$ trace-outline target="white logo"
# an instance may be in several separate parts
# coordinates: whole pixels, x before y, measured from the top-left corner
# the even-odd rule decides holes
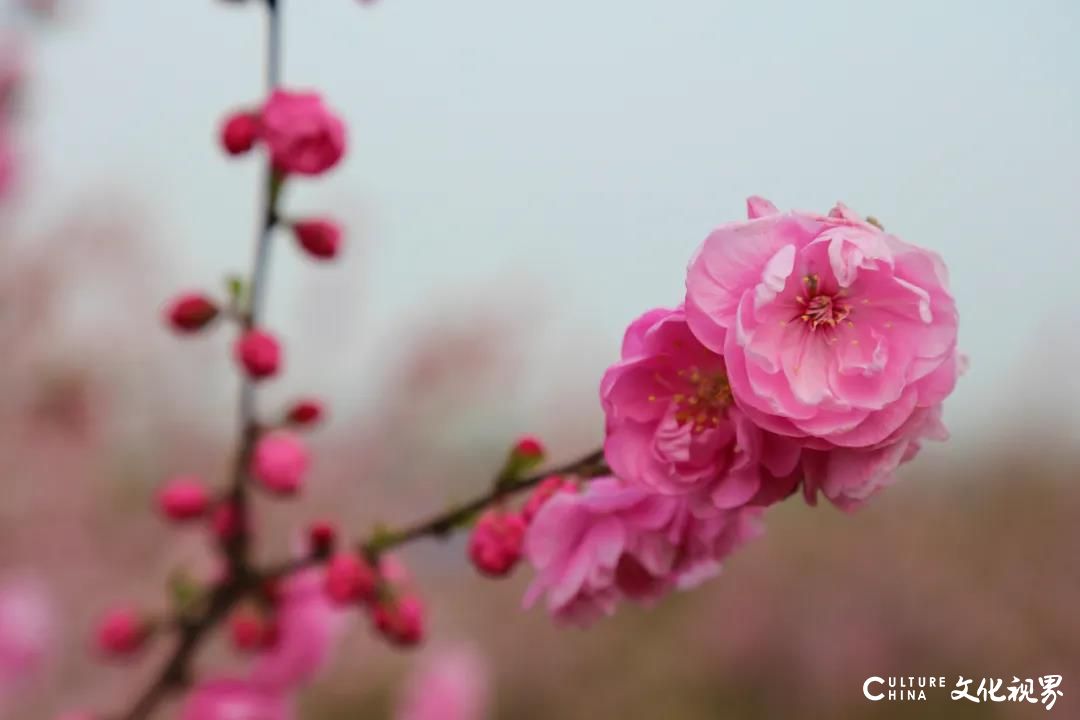
[[[1004,687],[1004,680],[1000,678],[982,678],[973,693],[971,689],[974,679],[959,678],[950,694],[952,700],[965,700],[976,703],[985,702],[1025,702],[1033,704],[1041,702],[1048,711],[1054,707],[1058,698],[1065,694],[1059,688],[1062,681],[1062,675],[1047,675],[1038,678],[1039,694],[1035,689],[1035,680],[1030,678],[1025,680],[1013,675],[1010,685]],[[865,680],[862,687],[864,697],[873,702],[884,701],[894,702],[913,701],[926,701],[926,689],[943,689],[947,686],[945,677],[908,676],[904,677],[891,676],[887,678],[872,676]]]
[[[905,677],[890,676],[886,679],[878,676],[872,676],[863,683],[863,693],[866,698],[874,702],[885,700],[893,702],[900,701],[926,701],[926,688],[944,688],[946,681],[944,677],[909,676]]]

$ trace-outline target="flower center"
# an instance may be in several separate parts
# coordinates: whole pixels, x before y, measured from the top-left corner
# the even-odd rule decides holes
[[[704,374],[694,365],[677,373],[689,386],[689,392],[676,394],[672,397],[677,409],[675,417],[680,426],[691,422],[694,432],[701,432],[708,427],[718,427],[725,411],[732,403],[732,395],[727,376],[722,370]]]
[[[851,313],[851,307],[846,301],[842,290],[832,294],[819,291],[818,275],[814,274],[803,277],[803,283],[807,294],[796,296],[796,300],[801,307],[801,312],[798,317],[810,327],[811,331],[815,331],[822,325],[832,328],[849,317]]]

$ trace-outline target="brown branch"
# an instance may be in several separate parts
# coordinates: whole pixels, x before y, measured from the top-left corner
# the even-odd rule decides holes
[[[247,485],[250,461],[260,430],[255,411],[255,386],[251,379],[244,375],[241,381],[239,402],[240,432],[227,501],[236,515],[235,530],[221,541],[228,568],[227,579],[212,589],[201,613],[194,619],[178,619],[176,646],[154,680],[125,713],[119,716],[123,720],[144,720],[172,693],[188,684],[192,659],[208,632],[227,615],[234,605],[258,586],[259,574],[250,567],[250,524]],[[282,177],[275,172],[268,157],[263,174],[261,209],[256,235],[254,259],[247,294],[247,309],[241,315],[241,332],[258,325],[262,310],[273,231],[278,222],[277,204],[282,186]],[[265,0],[267,11],[267,37],[266,54],[267,94],[271,93],[280,83],[281,49],[281,25],[280,0]]]
[[[129,710],[120,717],[124,720],[141,720],[148,717],[166,697],[176,690],[187,686],[190,680],[190,665],[195,653],[208,632],[225,616],[238,599],[245,594],[244,587],[234,582],[226,582],[214,589],[203,614],[197,620],[177,622],[179,635],[176,646],[156,678],[137,699]]]
[[[176,627],[179,637],[176,647],[155,680],[138,699],[121,720],[144,720],[172,692],[188,685],[191,661],[206,635],[227,616],[229,611],[241,600],[264,588],[267,580],[278,580],[300,570],[319,564],[325,558],[305,557],[257,571],[244,564],[242,574],[231,576],[213,589],[201,614],[194,620],[179,619],[169,625]],[[571,462],[525,477],[508,479],[500,473],[493,479],[490,490],[475,498],[427,518],[396,529],[378,529],[359,547],[368,557],[375,558],[383,552],[423,538],[441,539],[466,526],[476,514],[506,498],[533,488],[552,475],[574,476],[587,479],[609,473],[602,450],[597,450]]]
[[[379,528],[365,541],[359,545],[359,550],[370,559],[376,558],[384,552],[423,538],[444,539],[458,529],[466,527],[469,520],[481,511],[505,498],[535,487],[547,478],[555,475],[576,477],[588,479],[609,473],[602,450],[596,450],[574,461],[525,477],[509,480],[498,474],[491,484],[492,489],[478,497],[397,529]],[[257,575],[264,581],[279,579],[298,571],[318,564],[326,558],[320,557],[303,557],[268,567]]]
[[[478,497],[428,518],[396,530],[379,529],[361,546],[362,552],[371,557],[423,537],[441,538],[466,525],[477,513],[507,497],[535,486],[551,475],[570,475],[586,478],[590,478],[610,472],[604,461],[603,450],[597,450],[579,459],[534,475],[518,479],[495,478],[490,491]]]

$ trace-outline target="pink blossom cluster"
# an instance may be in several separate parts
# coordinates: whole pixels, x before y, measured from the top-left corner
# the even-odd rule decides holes
[[[327,563],[324,590],[330,601],[340,607],[354,606],[366,611],[372,626],[387,642],[399,647],[412,647],[421,642],[425,633],[425,621],[424,604],[415,590],[409,574],[403,565],[393,556],[382,555],[374,564],[360,553],[343,552],[330,557]]]
[[[350,606],[364,610],[375,633],[394,646],[413,647],[424,638],[425,608],[403,565],[390,555],[369,556],[362,548],[341,549],[335,525],[320,521],[311,524],[302,552],[292,566],[276,572],[252,567],[245,554],[257,531],[246,501],[249,486],[276,498],[290,498],[304,492],[312,459],[303,435],[326,416],[324,404],[316,398],[299,398],[272,417],[248,417],[247,409],[239,469],[230,487],[218,489],[200,477],[182,472],[166,480],[155,494],[156,510],[171,524],[203,528],[222,556],[219,576],[202,581],[188,578],[174,592],[179,609],[175,617],[165,617],[128,604],[119,604],[105,612],[96,626],[94,648],[105,659],[125,659],[138,655],[154,636],[185,624],[185,604],[205,608],[222,588],[243,588],[243,595],[229,606],[224,626],[233,649],[246,660],[242,670],[208,676],[188,691],[179,716],[185,720],[221,720],[238,716],[271,720],[294,717],[294,696],[327,662],[350,617]],[[266,230],[287,225],[303,250],[322,261],[336,257],[341,245],[341,230],[335,222],[321,217],[286,220],[278,216],[277,197],[290,177],[319,175],[333,168],[343,156],[345,145],[344,125],[315,94],[276,90],[258,110],[235,113],[224,122],[220,139],[224,151],[235,156],[262,145],[268,157],[271,200]],[[259,324],[249,287],[231,287],[228,300],[218,300],[203,292],[183,293],[165,308],[165,321],[176,332],[188,337],[205,331],[218,321],[235,322],[238,333],[230,349],[249,387],[278,376],[284,367],[282,342]]]
[[[620,360],[605,373],[599,390],[606,419],[605,456],[614,476],[591,482],[581,493],[555,496],[530,522],[523,548],[536,573],[526,603],[544,596],[555,617],[581,623],[612,612],[620,599],[652,601],[671,590],[690,586],[716,573],[723,558],[759,531],[762,510],[792,495],[800,487],[810,505],[821,495],[842,509],[853,510],[893,480],[897,467],[915,456],[924,440],[947,437],[941,421],[942,401],[952,392],[961,364],[957,351],[957,313],[940,257],[906,242],[839,205],[827,214],[780,212],[765,199],[749,199],[749,220],[722,226],[709,235],[689,263],[684,303],[673,309],[650,309],[627,328]]]
[[[246,661],[242,669],[208,676],[187,694],[180,717],[186,720],[220,720],[242,710],[249,714],[238,717],[293,718],[296,693],[310,683],[332,659],[336,645],[353,620],[350,607],[365,609],[374,632],[393,646],[412,647],[424,638],[424,607],[404,566],[392,555],[383,555],[375,568],[359,555],[349,551],[333,551],[338,539],[326,523],[314,523],[310,529],[307,547],[301,559],[325,557],[327,562],[285,575],[278,581],[267,582],[260,592],[234,609],[227,619],[227,636],[235,652]],[[97,628],[96,647],[105,658],[129,659],[139,653],[159,628],[159,620],[131,606],[117,606],[104,615]]]
[[[317,677],[334,655],[335,647],[351,621],[347,606],[361,602],[371,611],[373,627],[392,644],[415,644],[422,636],[422,609],[404,567],[391,556],[382,557],[377,573],[359,560],[356,565],[344,559],[356,557],[342,552],[334,557],[325,567],[314,567],[288,576],[277,586],[269,588],[263,602],[236,609],[228,622],[234,648],[250,657],[245,671],[206,679],[187,696],[180,717],[184,720],[221,720],[232,717],[247,717],[271,720],[294,718],[295,694]],[[313,543],[325,538],[324,525],[314,525],[310,536]]]
[[[234,155],[248,153],[258,142],[265,145],[275,170],[283,174],[320,175],[335,166],[344,156],[346,144],[346,131],[343,122],[325,106],[321,97],[315,92],[297,92],[277,89],[258,110],[239,111],[229,116],[221,127],[221,143],[227,153]]]

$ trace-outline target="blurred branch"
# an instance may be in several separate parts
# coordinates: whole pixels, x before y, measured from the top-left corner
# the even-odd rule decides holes
[[[225,617],[237,602],[257,588],[261,576],[250,564],[249,500],[247,488],[248,472],[254,447],[260,432],[255,412],[255,383],[246,373],[241,380],[239,403],[240,431],[229,494],[229,506],[234,514],[235,531],[226,534],[222,544],[228,567],[226,579],[212,590],[200,615],[196,619],[184,618],[177,620],[178,636],[175,648],[152,683],[137,699],[129,711],[120,716],[123,720],[141,720],[150,716],[160,702],[172,692],[189,684],[191,660],[206,634]],[[248,306],[241,318],[241,332],[257,326],[261,317],[274,228],[278,222],[277,206],[284,178],[273,168],[271,160],[267,158],[263,174],[261,207],[255,241],[255,250],[250,278]],[[280,82],[281,52],[281,23],[280,0],[265,0],[267,11],[267,38],[266,51],[267,95],[271,94]]]
[[[188,684],[191,661],[206,635],[223,620],[238,602],[265,589],[268,581],[279,580],[293,573],[319,564],[326,558],[309,556],[260,570],[253,569],[245,563],[212,590],[200,614],[194,619],[179,618],[167,624],[175,628],[179,636],[176,647],[155,681],[139,698],[129,712],[119,717],[123,720],[145,720],[169,693]],[[569,475],[587,479],[609,473],[602,450],[596,450],[578,459],[540,473],[509,481],[500,473],[493,478],[489,492],[427,518],[396,529],[379,528],[359,547],[363,553],[372,559],[389,550],[423,538],[441,539],[466,526],[476,514],[506,498],[535,487],[551,475]]]
[[[124,720],[141,720],[149,717],[156,707],[173,691],[188,684],[191,660],[205,636],[215,625],[225,617],[236,602],[251,590],[247,585],[230,579],[215,588],[202,615],[195,620],[179,620],[176,624],[179,634],[176,647],[155,680],[139,697],[128,712],[120,716]]]

